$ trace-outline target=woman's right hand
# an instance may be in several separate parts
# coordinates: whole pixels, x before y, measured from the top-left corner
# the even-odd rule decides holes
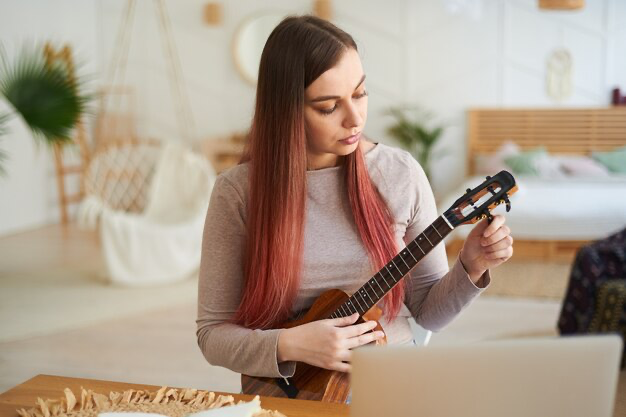
[[[368,321],[355,325],[359,316],[357,312],[350,316],[341,318],[320,320],[291,328],[282,330],[279,335],[278,344],[278,362],[291,361],[305,362],[317,367],[344,372],[350,372],[351,368],[350,363],[351,349],[382,339],[385,334],[381,331],[367,333],[375,328],[377,323],[373,321]]]

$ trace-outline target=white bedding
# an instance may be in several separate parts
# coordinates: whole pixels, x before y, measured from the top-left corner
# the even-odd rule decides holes
[[[535,177],[527,177],[515,176],[519,190],[511,198],[511,211],[505,215],[514,238],[529,240],[595,240],[616,232],[626,227],[626,176],[618,176],[607,178],[568,178],[547,180]],[[474,188],[486,179],[483,175],[468,179],[439,203],[439,212],[445,211],[469,188]],[[471,229],[471,225],[458,226],[447,238],[447,241],[458,238],[465,238]],[[505,206],[499,206],[491,213],[505,213]]]

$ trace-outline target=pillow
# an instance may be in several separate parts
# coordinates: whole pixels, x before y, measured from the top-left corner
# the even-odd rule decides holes
[[[587,156],[560,156],[558,160],[562,170],[569,176],[580,177],[606,177],[610,176],[608,169],[603,165],[597,162],[593,159]]]
[[[592,153],[592,157],[597,161],[606,167],[610,171],[615,173],[626,174],[626,146],[613,151],[607,152],[596,152]]]
[[[547,156],[546,148],[540,147],[538,148],[516,154],[505,158],[504,161],[511,169],[514,173],[522,175],[529,175],[536,176],[540,175],[540,172],[538,164],[543,157]]]
[[[561,164],[558,158],[551,155],[546,152],[544,152],[537,157],[534,162],[534,165],[537,171],[539,177],[543,178],[554,179],[566,178],[567,175],[562,168]]]
[[[517,144],[510,140],[507,140],[501,145],[495,153],[491,154],[482,154],[476,155],[475,162],[475,171],[479,174],[483,174],[492,175],[503,170],[509,170],[510,168],[505,164],[504,159],[513,155],[519,154],[520,150]]]

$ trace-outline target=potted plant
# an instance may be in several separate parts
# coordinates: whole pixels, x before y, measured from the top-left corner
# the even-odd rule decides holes
[[[433,116],[428,112],[414,106],[398,106],[389,108],[387,113],[395,118],[395,123],[389,127],[387,131],[399,144],[413,155],[423,168],[430,181],[430,172],[433,153],[433,148],[441,136],[444,130],[444,126],[438,125],[433,126],[432,120]]]
[[[16,114],[20,115],[35,137],[50,145],[72,142],[71,133],[77,122],[85,110],[89,98],[81,93],[83,81],[74,77],[63,63],[49,64],[44,57],[43,47],[23,48],[11,65],[4,50],[0,45],[0,93],[13,108]],[[0,136],[7,133],[6,124],[13,114],[1,114],[0,119]],[[0,173],[2,170],[2,160],[7,156],[0,151]]]

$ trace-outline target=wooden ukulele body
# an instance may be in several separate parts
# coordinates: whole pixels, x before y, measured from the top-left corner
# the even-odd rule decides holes
[[[303,362],[298,362],[294,376],[289,378],[289,384],[282,378],[242,376],[242,390],[244,394],[314,400],[328,402],[345,403],[350,392],[349,374],[343,372],[333,371],[313,366]],[[315,302],[305,315],[299,319],[287,323],[277,328],[291,328],[311,322],[327,318],[342,304],[350,297],[344,291],[334,289],[324,292]],[[383,311],[375,306],[357,320],[357,324],[368,320],[378,321]],[[375,330],[383,330],[378,323]]]

